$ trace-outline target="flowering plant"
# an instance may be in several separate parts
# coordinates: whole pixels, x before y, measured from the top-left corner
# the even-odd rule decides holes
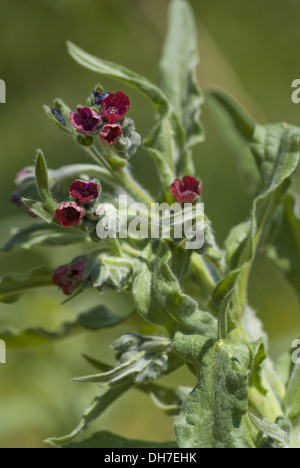
[[[87,244],[86,254],[70,260],[68,265],[58,265],[54,271],[43,265],[23,275],[6,275],[0,279],[0,300],[13,303],[28,289],[56,285],[71,300],[93,287],[101,293],[106,290],[129,291],[134,299],[135,312],[153,325],[154,335],[146,336],[130,332],[113,343],[117,364],[113,367],[98,359],[87,358],[98,372],[75,380],[82,382],[95,382],[106,390],[101,396],[97,396],[74,431],[65,437],[48,439],[52,445],[66,447],[114,447],[118,444],[124,447],[237,448],[272,448],[299,447],[300,402],[299,397],[300,379],[299,366],[293,363],[289,352],[275,364],[268,355],[268,341],[260,321],[248,303],[247,292],[249,273],[258,251],[264,253],[280,268],[299,294],[300,263],[299,258],[300,221],[298,196],[291,190],[291,181],[299,165],[299,128],[285,124],[258,125],[225,93],[216,90],[207,93],[207,99],[214,103],[214,113],[224,115],[250,146],[260,177],[260,182],[249,220],[232,228],[223,248],[217,245],[209,219],[203,214],[200,221],[204,231],[204,244],[193,250],[186,249],[188,238],[178,239],[174,234],[177,221],[174,215],[169,235],[156,238],[132,235],[130,228],[124,237],[115,235],[125,216],[127,225],[133,218],[118,208],[118,195],[127,194],[131,201],[145,207],[139,218],[140,222],[149,215],[148,209],[156,200],[132,177],[129,160],[142,144],[157,165],[162,191],[158,199],[170,207],[174,203],[190,205],[189,217],[194,227],[200,227],[195,208],[203,189],[193,166],[192,149],[205,138],[200,119],[200,108],[204,100],[195,73],[198,62],[196,33],[192,12],[187,0],[172,0],[168,33],[159,70],[159,87],[137,74],[125,68],[92,56],[69,42],[69,52],[78,63],[99,74],[133,87],[149,98],[157,111],[155,125],[143,142],[130,115],[130,98],[123,92],[108,92],[97,84],[86,104],[73,111],[61,100],[57,99],[52,107],[44,106],[48,117],[93,159],[93,164],[72,165],[55,170],[48,169],[42,151],[38,150],[35,168],[28,167],[18,174],[13,200],[42,221],[17,233],[3,249],[8,252],[17,246],[70,244],[80,241]],[[104,431],[80,442],[74,442],[113,402],[133,387],[149,395],[161,409],[174,418],[176,440],[161,444],[123,439]],[[75,325],[95,329],[118,325],[126,319],[100,306],[83,314],[62,330],[65,334]],[[194,387],[168,388],[155,381],[186,365],[198,381]],[[49,336],[45,330],[34,331]]]

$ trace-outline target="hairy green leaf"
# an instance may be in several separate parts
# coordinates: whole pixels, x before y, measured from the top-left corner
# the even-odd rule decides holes
[[[200,107],[204,99],[196,78],[196,71],[199,60],[197,46],[197,33],[194,20],[193,13],[189,4],[186,0],[172,0],[170,9],[168,33],[165,43],[159,70],[159,82],[162,89],[173,106],[181,124],[186,133],[187,144],[188,148],[204,140],[204,132],[200,122]]]
[[[82,433],[86,431],[93,422],[101,416],[106,409],[128,390],[132,386],[125,382],[124,384],[111,388],[103,395],[95,399],[90,407],[86,409],[80,422],[78,426],[68,435],[64,437],[58,438],[52,438],[47,440],[46,442],[54,446],[58,447],[67,444],[72,441],[78,436]]]
[[[300,363],[294,366],[288,383],[286,395],[284,403],[285,411],[286,416],[294,423],[300,415]]]
[[[100,383],[114,387],[124,383],[132,382],[138,384],[154,380],[158,378],[165,373],[168,367],[168,355],[166,351],[170,343],[167,339],[156,337],[143,337],[138,335],[128,334],[122,337],[113,344],[113,348],[117,351],[117,357],[119,362],[118,366],[104,373],[77,378],[75,380],[78,382],[89,382]]]
[[[171,252],[166,242],[162,241],[150,244],[136,261],[135,268],[135,278],[133,286],[133,293],[137,306],[138,312],[149,321],[156,324],[164,326],[173,335],[176,330],[189,331],[192,333],[199,333],[211,337],[217,337],[217,320],[210,314],[199,309],[196,301],[182,292],[179,282],[170,268]]]
[[[36,182],[40,197],[44,208],[49,214],[54,216],[55,211],[58,205],[53,199],[50,192],[50,188],[47,168],[45,159],[43,154],[41,150],[37,150],[36,167]]]
[[[209,98],[214,100],[230,117],[235,126],[237,127],[243,137],[249,141],[252,139],[255,129],[255,122],[251,118],[245,111],[245,110],[238,105],[230,96],[223,91],[219,89],[214,89],[209,91],[208,96]]]
[[[40,345],[48,342],[52,340],[64,337],[70,334],[74,334],[83,330],[83,329],[94,330],[98,330],[102,328],[106,328],[115,326],[124,321],[129,316],[119,316],[112,313],[105,306],[101,305],[95,307],[88,311],[81,314],[77,318],[72,321],[64,323],[57,331],[50,331],[39,328],[33,328],[27,329],[22,332],[17,330],[13,327],[6,327],[0,330],[0,336],[5,342],[8,348],[24,348],[24,347]]]
[[[258,437],[258,448],[291,448],[289,444],[289,435],[291,428],[286,420],[279,419],[276,423],[272,423],[270,420],[266,419],[260,420],[255,416],[251,414],[251,420],[253,424],[259,432]],[[281,427],[284,423],[287,427],[285,431],[282,427]],[[278,424],[279,421],[282,425]]]
[[[83,66],[106,77],[115,79],[134,87],[147,96],[159,111],[161,115],[169,114],[169,104],[167,98],[160,89],[145,78],[133,72],[122,66],[101,59],[93,56],[84,51],[71,42],[68,42],[68,50],[73,59]]]
[[[21,247],[28,250],[34,246],[60,246],[85,241],[89,242],[90,238],[86,234],[79,230],[71,228],[67,230],[55,225],[35,224],[17,231],[6,245],[1,250],[4,252],[8,252],[17,247]]]
[[[280,227],[273,243],[267,246],[267,254],[268,256],[282,272],[294,288],[299,297],[300,295],[300,212],[300,199],[298,195],[292,192],[291,192],[286,195],[284,202],[284,212]]]
[[[283,200],[292,176],[295,172],[299,164],[299,149],[300,129],[284,124],[274,124],[263,126],[256,126],[251,145],[252,150],[261,175],[263,188],[261,193],[254,201],[251,219],[251,223],[240,226],[232,231],[226,244],[227,248],[229,261],[235,269],[231,271],[218,285],[214,294],[214,300],[217,307],[229,291],[235,288],[236,292],[234,298],[232,316],[234,320],[240,321],[244,314],[247,306],[247,288],[249,273],[251,266],[258,248],[264,245],[272,232],[274,221],[277,215],[277,207]],[[246,230],[249,226],[248,236]]]
[[[248,405],[248,391],[250,367],[250,357],[246,343],[220,340],[215,342],[198,335],[191,336],[177,333],[174,342],[174,349],[182,359],[193,364],[197,370],[198,384],[186,400],[182,412],[175,422],[175,431],[179,448],[254,448],[255,446],[252,436],[249,419],[247,415]]]
[[[176,442],[160,442],[162,443],[155,442],[136,440],[131,440],[114,434],[107,431],[102,431],[94,434],[91,437],[80,442],[73,442],[63,445],[62,449],[63,448],[106,448],[104,449],[113,448],[123,449],[130,448],[162,448],[176,448],[177,446]],[[124,455],[127,462],[129,455]],[[115,460],[111,459],[109,460],[112,462]],[[123,455],[117,455],[121,457]]]
[[[0,277],[0,302],[9,303],[15,302],[19,299],[21,295],[30,290],[50,286],[54,283],[52,283],[53,272],[51,268],[41,266],[34,269],[25,274],[21,275],[7,275]]]

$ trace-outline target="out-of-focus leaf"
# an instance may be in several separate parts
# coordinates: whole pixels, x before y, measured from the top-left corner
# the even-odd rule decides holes
[[[52,438],[47,440],[46,442],[54,446],[60,447],[65,445],[72,441],[79,435],[87,430],[92,423],[102,415],[105,410],[129,389],[131,385],[127,383],[124,383],[120,385],[110,389],[103,395],[95,399],[90,407],[86,409],[80,422],[78,426],[68,435],[64,437],[58,438]]]
[[[259,432],[258,437],[258,448],[291,448],[289,444],[289,432],[285,430],[277,423],[273,423],[267,419],[262,420],[251,414],[251,420],[253,424]]]
[[[150,244],[136,261],[135,268],[135,278],[133,286],[133,293],[137,306],[138,311],[141,315],[152,323],[164,326],[173,335],[176,330],[186,331],[192,333],[198,333],[210,337],[217,337],[217,321],[210,313],[199,310],[197,302],[182,292],[179,282],[171,270],[169,265],[171,258],[171,252],[166,242],[162,241]]]
[[[217,308],[228,292],[234,288],[236,292],[233,299],[232,319],[239,323],[244,315],[247,305],[247,286],[250,269],[258,248],[264,244],[269,237],[274,225],[274,219],[277,215],[277,207],[282,202],[291,179],[299,164],[299,149],[300,129],[286,124],[273,124],[264,126],[257,126],[252,139],[251,148],[261,175],[263,188],[261,193],[254,201],[248,236],[246,232],[247,224],[240,226],[230,234],[227,244],[228,257],[234,268],[218,285],[214,294],[214,300]]]
[[[23,275],[7,275],[0,277],[0,302],[9,303],[14,302],[18,300],[20,296],[29,290],[50,286],[54,283],[52,283],[53,271],[49,268],[44,266],[36,268]]]
[[[170,7],[168,33],[165,42],[159,72],[159,82],[162,89],[173,106],[176,113],[182,126],[186,131],[187,146],[191,147],[204,140],[204,132],[200,122],[200,118],[201,104],[203,104],[203,95],[197,81],[196,74],[197,67],[199,60],[197,46],[197,33],[192,10],[189,4],[186,0],[173,0]]]
[[[169,110],[169,104],[167,98],[160,89],[145,78],[135,73],[120,65],[115,64],[111,62],[103,60],[89,54],[71,42],[68,42],[68,50],[73,59],[83,66],[106,77],[118,80],[137,89],[148,97],[162,115],[168,114]]]
[[[0,330],[0,337],[5,341],[7,348],[23,348],[23,347],[40,345],[48,342],[52,340],[64,337],[70,334],[74,334],[83,330],[83,329],[94,330],[98,330],[104,328],[112,327],[126,320],[127,316],[119,316],[114,314],[101,304],[86,312],[81,314],[74,320],[64,324],[56,331],[51,332],[40,328],[31,328],[23,331],[19,331],[10,326]]]
[[[235,125],[238,129],[243,137],[250,141],[252,139],[255,129],[255,123],[242,107],[234,101],[228,94],[223,91],[219,89],[214,89],[209,91],[208,96],[209,98],[214,100],[230,117]]]
[[[294,366],[288,383],[286,395],[284,403],[285,411],[286,416],[294,423],[300,415],[300,363]]]
[[[90,238],[83,232],[79,230],[70,228],[66,230],[55,225],[35,224],[17,231],[6,245],[1,250],[4,252],[8,252],[17,247],[21,247],[25,249],[29,249],[34,246],[59,246],[71,244],[77,242],[90,241]]]
[[[62,448],[115,448],[121,449],[130,448],[162,448],[176,448],[177,446],[176,442],[160,442],[162,443],[155,442],[136,440],[131,440],[114,434],[107,431],[102,431],[96,433],[89,438],[84,440],[80,442],[72,442],[68,444],[64,444]],[[109,460],[113,463],[114,459]]]
[[[300,298],[300,199],[298,195],[292,192],[291,192],[286,195],[284,202],[284,212],[282,222],[274,242],[267,247],[267,255],[283,273],[294,288]]]
[[[246,343],[220,340],[215,342],[199,335],[184,335],[180,332],[175,335],[174,349],[182,359],[193,364],[197,370],[198,382],[196,387],[187,398],[184,404],[183,410],[175,423],[175,430],[178,446],[183,448],[254,448],[255,444],[253,438],[249,418],[247,414],[248,406],[249,367],[251,361],[248,348]]]

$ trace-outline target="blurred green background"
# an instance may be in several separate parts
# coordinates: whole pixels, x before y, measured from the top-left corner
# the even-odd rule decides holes
[[[28,225],[28,217],[9,202],[15,175],[22,167],[33,164],[35,148],[40,147],[45,151],[50,167],[56,168],[63,164],[86,161],[86,156],[47,119],[42,109],[44,103],[51,104],[54,97],[62,97],[73,108],[79,103],[83,104],[100,77],[81,68],[68,57],[64,43],[69,39],[94,54],[129,67],[155,81],[157,76],[157,66],[166,26],[168,0],[9,0],[0,0],[0,77],[7,83],[7,104],[0,104],[1,243],[8,239],[12,228]],[[291,82],[300,76],[299,54],[300,32],[299,23],[300,5],[298,0],[191,0],[198,26],[201,61],[199,76],[202,86],[218,85],[226,89],[242,103],[257,121],[286,121],[299,125],[300,107],[291,102]],[[0,366],[0,447],[44,447],[43,441],[46,437],[63,435],[77,423],[83,410],[98,391],[95,385],[82,386],[69,381],[72,377],[88,373],[92,370],[80,355],[85,353],[113,363],[113,354],[108,350],[111,342],[125,332],[134,329],[138,325],[127,323],[116,329],[98,333],[77,335],[51,345],[8,351],[7,364]],[[213,221],[218,241],[223,241],[232,225],[247,219],[256,186],[243,171],[239,161],[250,156],[237,139],[231,147],[213,116],[211,106],[205,105],[203,112],[207,141],[195,150],[196,170],[203,181],[206,212]],[[270,336],[270,348],[273,358],[281,354],[300,333],[300,309],[295,294],[282,277],[264,258],[258,258],[252,273],[250,289],[250,302],[258,311]],[[0,305],[0,325],[13,324],[19,328],[33,325],[53,328],[101,300],[120,314],[131,307],[129,299],[110,294],[100,297],[95,293],[88,294],[65,306],[60,305],[63,296],[54,288],[23,297],[16,305]],[[127,437],[159,440],[172,439],[172,421],[160,413],[143,395],[132,391],[106,413],[96,428],[108,429]],[[50,253],[42,248],[0,256],[0,273],[22,271],[43,262],[55,267],[73,258],[75,250],[62,248]],[[137,93],[115,82],[101,80],[111,92],[121,89],[130,93],[132,104],[131,116],[136,120],[138,129],[144,136],[153,121],[153,110],[148,102]],[[151,160],[141,151],[133,160],[134,172],[154,194],[158,189],[157,178]],[[178,373],[165,381],[171,386],[181,382],[193,384],[193,380],[188,374]]]

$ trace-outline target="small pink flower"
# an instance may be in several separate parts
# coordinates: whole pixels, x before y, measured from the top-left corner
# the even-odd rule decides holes
[[[71,227],[74,225],[79,224],[83,217],[83,209],[78,205],[74,203],[66,202],[67,203],[62,203],[57,209],[55,213],[55,216],[57,220],[61,225],[63,228]]]
[[[71,124],[75,127],[77,131],[88,134],[92,134],[96,132],[99,128],[101,123],[101,117],[98,113],[87,107],[79,108],[77,108],[77,113],[73,112],[70,113],[70,120]]]
[[[201,195],[202,191],[202,185],[200,181],[193,177],[187,175],[182,179],[184,180],[176,179],[170,188],[171,193],[176,200],[180,203],[192,203]]]
[[[127,95],[120,91],[115,94],[111,93],[103,100],[101,112],[103,117],[106,118],[109,123],[114,123],[122,119],[126,115],[130,108],[130,101]]]
[[[101,139],[105,144],[110,146],[116,144],[122,135],[123,133],[122,129],[120,125],[116,123],[108,123],[108,124],[104,126],[103,130],[101,131],[100,136]]]
[[[71,185],[70,190],[70,195],[74,198],[78,200],[81,204],[89,203],[93,200],[95,200],[98,198],[100,191],[100,186],[97,184],[93,182],[89,182],[78,180]]]

